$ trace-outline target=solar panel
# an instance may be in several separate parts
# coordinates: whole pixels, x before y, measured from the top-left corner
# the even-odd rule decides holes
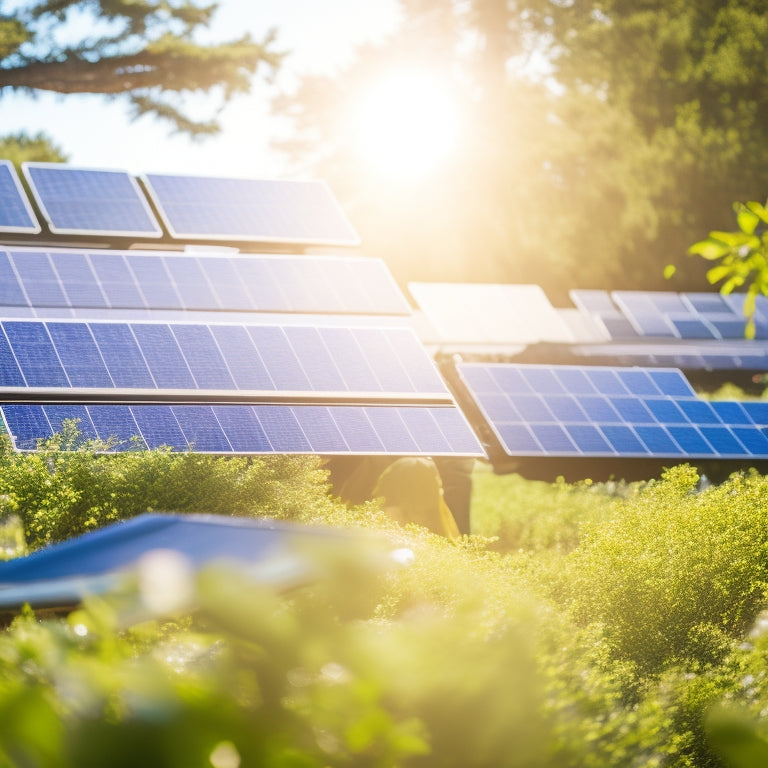
[[[574,341],[573,333],[538,285],[504,284],[428,283],[414,282],[409,284],[409,290],[443,342],[490,345],[527,344],[542,341]]]
[[[679,370],[669,369],[557,366],[493,363],[460,363],[457,368],[460,379],[508,456],[613,457],[768,459],[768,404],[755,402],[710,402],[700,399]],[[573,388],[564,387],[565,394],[544,383],[553,380],[575,383]]]
[[[725,344],[725,340],[703,340],[699,343],[681,341],[666,343],[651,342],[621,343],[600,343],[575,345],[570,348],[571,353],[578,357],[590,357],[602,360],[609,358],[623,365],[674,367],[695,370],[760,370],[768,368],[768,347],[764,341],[750,341],[742,338]]]
[[[217,454],[270,454],[275,453],[339,455],[407,455],[484,457],[484,451],[461,411],[455,406],[427,407],[415,406],[211,405],[76,405],[60,406],[5,403],[0,408],[5,424],[16,451],[35,451],[39,440],[48,438],[60,430],[64,419],[75,419],[83,440],[97,438],[108,442],[107,452],[150,449],[166,446],[175,450]]]
[[[411,312],[408,303],[382,260],[355,256],[321,255],[292,256],[286,255],[153,252],[130,250],[110,250],[40,249],[19,247],[0,251],[0,305],[31,308],[136,309],[200,311],[360,314],[371,315],[406,315]]]
[[[59,163],[25,162],[22,168],[38,206],[51,231],[56,234],[89,234],[161,238],[162,231],[135,179],[125,171],[117,170],[79,168]]]
[[[240,390],[301,393],[308,396],[326,393],[381,395],[399,393],[405,396],[448,397],[448,391],[433,362],[409,328],[395,328],[282,325],[262,325],[51,320],[5,320],[0,322],[0,387],[40,387],[52,389],[99,388],[174,390]]]
[[[678,294],[671,292],[633,291],[614,291],[611,296],[640,335],[688,339],[744,339],[745,320],[742,311],[743,295],[737,298],[714,293],[694,292]],[[758,330],[757,338],[768,338],[768,302],[758,302],[757,322]]]
[[[11,161],[4,159],[0,159],[0,232],[37,234],[41,231],[35,216]]]
[[[171,236],[178,239],[191,239],[354,246],[359,244],[359,238],[327,185],[320,181],[301,181],[212,178],[174,175],[148,174],[145,178],[145,186]]]

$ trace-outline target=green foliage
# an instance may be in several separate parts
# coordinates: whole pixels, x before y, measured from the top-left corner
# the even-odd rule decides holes
[[[71,423],[60,436],[29,456],[0,450],[0,497],[4,514],[19,514],[35,546],[148,508],[260,515],[355,529],[337,546],[302,550],[318,580],[284,595],[255,584],[240,572],[218,569],[200,572],[161,613],[142,579],[130,576],[115,594],[89,602],[65,621],[22,614],[0,638],[0,764],[87,767],[93,765],[480,766],[612,768],[627,765],[679,768],[754,768],[768,739],[768,619],[765,614],[768,565],[768,480],[754,472],[733,475],[727,482],[701,491],[695,469],[682,465],[647,483],[534,483],[480,469],[475,475],[472,523],[477,534],[453,543],[416,525],[399,526],[374,503],[349,509],[329,496],[321,464],[313,458],[226,459],[158,451],[105,455],[77,446],[79,438]]]
[[[690,245],[688,252],[718,264],[707,271],[707,278],[713,284],[722,281],[721,292],[727,294],[738,288],[747,287],[743,309],[748,321],[745,333],[748,338],[754,338],[755,332],[754,315],[757,295],[768,295],[768,209],[758,202],[750,201],[746,203],[737,202],[733,205],[739,230],[729,232],[723,231],[711,231],[707,239]]]
[[[37,2],[28,0],[15,5],[13,16],[0,16],[0,87],[34,92],[87,93],[128,100],[136,117],[146,113],[169,121],[175,129],[195,136],[213,133],[220,129],[216,119],[195,119],[188,113],[184,98],[191,92],[220,93],[226,101],[234,94],[248,92],[254,74],[260,67],[277,68],[282,56],[273,50],[273,32],[257,43],[248,36],[228,42],[206,44],[200,43],[200,33],[210,25],[216,5],[200,5],[198,0],[162,1],[158,0],[44,0]]]
[[[22,521],[28,545],[33,548],[74,536],[102,525],[149,511],[185,512],[298,519],[308,507],[321,516],[331,511],[335,503],[328,494],[325,482],[326,475],[317,458],[284,456],[245,458],[226,458],[161,450],[153,451],[129,451],[118,454],[95,453],[99,445],[87,444],[75,449],[79,439],[75,424],[67,424],[62,434],[43,443],[39,452],[26,454],[14,452],[6,435],[0,439],[0,495],[5,513],[16,513]]]
[[[674,664],[705,665],[718,663],[730,640],[739,637],[748,629],[766,598],[768,563],[768,483],[758,474],[736,475],[721,485],[697,493],[698,476],[692,468],[685,466],[669,470],[661,481],[649,484],[640,494],[621,505],[614,520],[585,524],[580,547],[563,561],[560,572],[552,575],[552,591],[571,611],[580,624],[600,623],[615,658],[636,664],[642,674],[655,674]]]
[[[45,162],[65,162],[67,158],[59,147],[57,147],[49,137],[41,133],[31,136],[22,132],[15,134],[0,137],[0,157],[11,161],[19,171],[21,163],[26,161]]]

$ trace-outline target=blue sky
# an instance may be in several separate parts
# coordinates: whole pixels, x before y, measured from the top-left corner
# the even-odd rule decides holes
[[[132,123],[127,119],[128,109],[118,102],[109,103],[97,97],[44,95],[34,98],[14,94],[4,95],[0,102],[0,134],[25,130],[30,133],[45,132],[66,152],[71,163],[89,167],[122,168],[137,174],[145,172],[211,174],[259,177],[283,177],[302,175],[301,170],[287,168],[285,159],[270,150],[270,140],[280,135],[282,121],[269,113],[269,101],[275,87],[290,88],[298,72],[317,71],[329,72],[348,62],[355,43],[379,39],[394,30],[398,19],[397,0],[222,0],[211,31],[216,39],[231,39],[248,30],[258,40],[271,28],[278,30],[277,49],[290,52],[274,87],[257,78],[251,94],[236,99],[226,107],[220,117],[224,130],[218,138],[195,142],[183,136],[172,136],[166,124],[146,117]]]

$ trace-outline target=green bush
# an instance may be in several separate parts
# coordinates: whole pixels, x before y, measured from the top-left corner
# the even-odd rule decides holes
[[[580,626],[599,623],[616,659],[634,662],[642,674],[654,674],[675,663],[717,664],[731,639],[740,637],[751,625],[765,601],[768,578],[768,482],[756,473],[734,475],[728,482],[697,492],[698,476],[694,469],[686,465],[667,471],[661,481],[651,483],[635,497],[617,506],[615,518],[596,524],[589,521],[584,527],[579,548],[563,559],[559,571],[551,575],[551,595],[569,607]]]
[[[62,434],[43,442],[36,453],[16,453],[6,435],[0,435],[0,500],[3,514],[15,513],[21,519],[28,544],[32,548],[71,537],[102,525],[149,511],[181,512],[285,518],[298,518],[310,507],[320,516],[338,506],[327,493],[326,474],[318,457],[308,456],[222,457],[164,450],[99,453],[100,443],[77,445],[78,437],[75,425],[69,423]]]
[[[579,545],[581,528],[590,520],[598,523],[615,515],[616,500],[621,496],[635,494],[637,486],[618,483],[593,484],[588,481],[576,485],[563,482],[550,483],[527,480],[515,474],[497,476],[480,465],[473,477],[472,516],[472,531],[482,536],[498,538],[498,547],[505,551],[518,551],[539,552],[550,549],[564,554]]]
[[[310,551],[322,576],[313,585],[282,595],[255,585],[242,575],[218,570],[202,573],[195,583],[196,608],[168,615],[147,615],[140,588],[91,602],[64,621],[21,616],[0,638],[0,765],[29,766],[327,766],[526,766],[549,768],[637,766],[665,768],[756,768],[749,760],[768,742],[768,641],[764,636],[768,556],[768,480],[754,472],[735,475],[720,485],[701,490],[695,470],[682,465],[645,484],[537,483],[514,476],[497,477],[482,466],[475,475],[472,536],[453,543],[413,524],[404,527],[388,519],[375,501],[350,509],[330,495],[321,461],[312,457],[223,458],[162,451],[98,454],[92,445],[73,451],[76,432],[66,432],[34,454],[15,454],[5,442],[0,447],[0,504],[22,520],[33,547],[150,509],[273,517],[364,531],[331,555]],[[408,557],[409,566],[380,569],[382,548]]]

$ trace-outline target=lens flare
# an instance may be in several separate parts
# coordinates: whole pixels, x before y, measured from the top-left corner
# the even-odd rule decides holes
[[[405,180],[421,178],[440,168],[458,148],[460,135],[460,120],[458,107],[448,84],[431,74],[416,72],[398,72],[372,84],[360,106],[357,123],[358,148],[367,166],[381,175]]]

